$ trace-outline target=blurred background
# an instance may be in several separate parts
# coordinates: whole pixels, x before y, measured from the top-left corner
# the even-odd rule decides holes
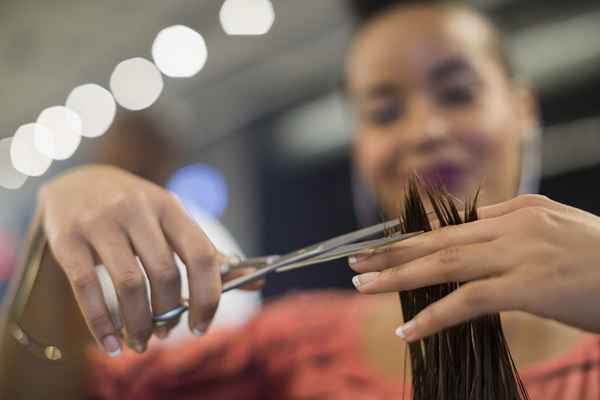
[[[265,36],[228,36],[219,22],[220,0],[121,0],[117,1],[29,0],[3,0],[0,5],[0,139],[11,137],[20,125],[35,121],[42,109],[64,103],[72,88],[91,81],[108,88],[111,72],[120,61],[132,57],[151,57],[152,43],[158,32],[169,25],[183,24],[199,32],[205,39],[209,57],[202,71],[190,78],[164,78],[164,88],[156,103],[142,113],[119,108],[112,128],[102,137],[84,139],[74,155],[66,161],[54,161],[45,175],[29,179],[17,190],[0,189],[0,230],[3,243],[20,243],[34,209],[36,192],[41,184],[66,169],[91,162],[131,163],[131,170],[170,187],[222,222],[231,232],[247,255],[281,253],[357,227],[352,195],[350,145],[352,126],[344,101],[342,76],[344,56],[355,19],[348,0],[273,0],[276,21]],[[600,3],[596,0],[551,1],[547,0],[471,0],[494,19],[505,32],[519,73],[533,84],[540,97],[544,128],[542,192],[554,199],[600,214],[600,190],[596,187],[600,178]],[[298,288],[351,287],[351,274],[343,261],[323,267],[271,277],[263,294],[268,297]],[[122,135],[123,131],[139,131],[143,135]],[[15,252],[3,251],[11,260]]]

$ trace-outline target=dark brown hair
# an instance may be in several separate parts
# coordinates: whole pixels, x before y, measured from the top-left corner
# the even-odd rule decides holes
[[[467,10],[483,19],[487,24],[491,32],[488,45],[492,53],[497,59],[507,77],[514,78],[515,74],[515,69],[507,47],[504,35],[492,19],[481,11],[470,5],[461,2],[442,0],[349,0],[348,2],[351,12],[355,18],[356,24],[359,29],[386,13],[393,9],[405,6],[440,6],[461,8]]]
[[[413,400],[523,400],[528,399],[527,393],[518,374],[505,339],[499,314],[495,313],[481,317],[453,327],[419,341],[410,344],[409,349],[412,374]],[[472,201],[466,202],[463,217],[452,196],[440,189],[424,190],[441,227],[469,222],[477,220],[477,192]],[[415,178],[409,181],[402,209],[399,216],[401,223],[400,229],[403,233],[433,230],[419,191],[419,181]],[[465,282],[452,282],[399,293],[404,320],[410,320],[426,307],[447,295],[461,286]]]

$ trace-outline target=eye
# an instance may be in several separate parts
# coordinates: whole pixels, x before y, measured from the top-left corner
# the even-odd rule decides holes
[[[446,106],[453,107],[464,106],[472,104],[475,100],[476,92],[475,88],[467,86],[456,86],[450,87],[444,89],[439,92],[438,97],[439,103]]]
[[[394,122],[401,116],[402,112],[402,106],[398,102],[394,102],[390,101],[375,107],[368,112],[368,117],[369,121],[375,125],[382,126],[388,125]]]

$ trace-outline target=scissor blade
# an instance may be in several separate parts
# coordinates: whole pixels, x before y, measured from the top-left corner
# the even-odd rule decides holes
[[[346,257],[363,253],[368,250],[377,249],[418,235],[424,232],[420,231],[415,233],[401,234],[378,239],[360,242],[342,246],[318,256],[305,260],[286,265],[277,269],[276,272],[283,272],[306,267]]]
[[[223,285],[222,291],[225,292],[245,285],[260,279],[269,273],[287,265],[309,259],[320,255],[335,249],[341,246],[361,240],[397,227],[400,223],[399,219],[394,219],[382,223],[365,228],[346,234],[323,241],[282,256],[270,263],[254,272],[232,280]]]

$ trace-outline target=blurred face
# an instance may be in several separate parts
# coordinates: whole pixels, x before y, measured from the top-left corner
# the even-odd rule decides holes
[[[354,140],[355,159],[362,175],[386,211],[392,213],[397,210],[408,178],[416,173],[430,186],[442,186],[461,199],[472,194],[477,187],[481,187],[481,203],[494,203],[511,197],[515,194],[520,174],[520,145],[523,135],[531,131],[535,124],[530,97],[525,90],[518,88],[509,80],[489,42],[492,34],[484,21],[469,12],[438,7],[399,8],[375,20],[357,37],[348,62],[347,74],[357,130]]]

